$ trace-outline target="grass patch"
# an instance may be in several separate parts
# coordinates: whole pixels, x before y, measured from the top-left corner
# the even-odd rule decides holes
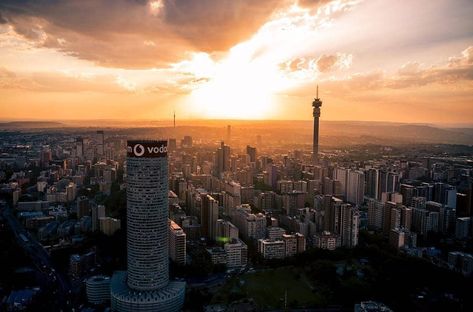
[[[290,266],[273,269],[269,269],[261,272],[249,273],[229,281],[212,299],[212,303],[223,303],[245,298],[252,298],[259,307],[270,308],[284,308],[285,294],[287,290],[287,306],[292,308],[299,307],[307,307],[318,306],[324,303],[323,297],[312,290],[315,289],[306,278],[302,269]]]

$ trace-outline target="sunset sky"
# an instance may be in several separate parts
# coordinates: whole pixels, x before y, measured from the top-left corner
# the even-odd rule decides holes
[[[220,118],[245,119],[311,119],[311,104],[318,83],[323,104],[321,120],[378,120],[382,121],[473,124],[473,0],[268,0],[155,0],[80,0],[0,0],[0,119],[44,119],[48,120],[111,119],[171,119],[174,110],[181,119]]]

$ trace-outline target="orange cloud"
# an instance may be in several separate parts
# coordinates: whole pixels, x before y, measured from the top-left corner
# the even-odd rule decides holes
[[[271,15],[277,9],[289,5],[293,1],[283,0],[254,1],[250,0],[204,0],[200,1],[182,0],[167,0],[159,1],[159,6],[141,0],[89,1],[62,1],[58,2],[40,1],[24,1],[4,0],[0,5],[1,21],[10,23],[17,33],[32,41],[36,46],[53,48],[86,60],[91,60],[103,66],[126,68],[140,68],[162,66],[182,59],[191,51],[224,51],[239,42],[251,36]]]

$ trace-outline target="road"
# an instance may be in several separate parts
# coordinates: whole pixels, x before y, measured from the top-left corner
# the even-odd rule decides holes
[[[39,242],[27,231],[13,214],[10,207],[4,203],[0,203],[0,210],[10,229],[14,235],[19,246],[24,250],[25,254],[31,258],[32,262],[41,273],[47,281],[47,285],[52,285],[54,289],[54,298],[56,298],[59,309],[63,311],[70,310],[68,297],[69,299],[71,291],[68,281],[65,276],[55,269],[47,252]]]

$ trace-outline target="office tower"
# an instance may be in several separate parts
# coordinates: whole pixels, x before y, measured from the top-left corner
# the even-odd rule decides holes
[[[111,284],[112,311],[180,311],[184,302],[185,283],[169,281],[168,233],[169,229],[168,220],[168,174],[167,141],[128,141],[127,148],[127,255],[128,271],[115,272]]]
[[[340,189],[341,195],[345,198],[346,196],[347,186],[348,170],[343,168],[335,168],[333,174],[333,179],[340,182]]]
[[[383,218],[383,232],[388,235],[389,235],[391,228],[392,230],[391,223],[392,220],[391,215],[393,211],[393,210],[397,209],[398,205],[394,202],[389,201],[384,203]]]
[[[383,228],[383,225],[384,203],[380,201],[373,199],[369,199],[368,202],[368,227],[374,229],[379,229]]]
[[[99,222],[100,218],[104,218],[105,216],[105,206],[103,205],[97,205],[93,204],[91,208],[92,222],[92,231],[97,231],[99,228]]]
[[[192,148],[193,144],[193,140],[191,136],[184,136],[183,140],[181,140],[181,147],[184,148]]]
[[[248,246],[241,240],[237,238],[233,238],[224,245],[224,249],[226,257],[226,267],[230,269],[242,267],[246,266],[248,259]]]
[[[471,216],[471,202],[469,197],[468,194],[458,193],[456,194],[457,198],[456,202],[457,204],[456,213],[457,217],[467,217]]]
[[[318,87],[317,85],[317,89],[316,98],[312,101],[313,111],[314,122],[313,129],[313,159],[314,163],[317,163],[319,159],[318,160],[319,144],[319,120],[321,111],[320,107],[322,106],[322,101],[319,99],[318,94]]]
[[[82,137],[78,137],[77,139],[76,137],[76,155],[78,158],[82,158],[84,155],[84,146],[83,139]]]
[[[177,145],[176,140],[175,138],[170,138],[169,141],[168,147],[169,151],[173,151],[177,149]]]
[[[401,206],[401,224],[400,224],[403,229],[410,231],[412,223],[412,208],[410,208],[405,206]]]
[[[358,245],[359,226],[359,222],[360,214],[357,208],[353,207],[349,204],[341,204],[340,221],[340,232],[341,245],[345,247],[352,248]]]
[[[90,202],[87,196],[80,196],[76,201],[77,208],[76,212],[77,214],[77,218],[79,219],[84,216],[89,216],[90,214]]]
[[[230,144],[231,138],[231,125],[227,125],[227,130],[226,139],[229,144]]]
[[[397,249],[404,247],[406,240],[405,235],[406,237],[406,231],[402,230],[404,229],[395,228],[391,230],[389,234],[389,241],[391,245]]]
[[[99,129],[96,133],[96,150],[97,158],[102,158],[102,157],[104,154],[104,131],[100,130]]]
[[[112,236],[113,234],[121,228],[121,221],[122,220],[109,217],[101,217],[103,218],[99,218],[99,222],[100,230],[103,233],[108,236]]]
[[[215,160],[216,168],[215,176],[220,177],[225,171],[229,171],[230,169],[230,147],[224,144],[223,140],[220,147],[217,149],[216,156],[216,162]]]
[[[44,147],[41,152],[40,155],[40,166],[43,168],[48,167],[52,158],[52,152],[50,148],[48,147]]]
[[[378,194],[378,190],[379,182],[378,184],[379,170],[377,169],[371,168],[365,173],[366,185],[366,195],[370,198],[377,198]]]
[[[351,170],[348,172],[346,194],[347,201],[356,205],[359,205],[363,203],[364,197],[365,181],[364,172],[360,171]]]
[[[216,225],[216,236],[215,238],[217,242],[225,242],[230,241],[230,240],[235,238],[235,239],[239,237],[239,230],[235,225],[228,221],[226,221],[222,219],[218,219]]]
[[[265,184],[272,187],[272,189],[276,189],[277,185],[277,175],[278,173],[277,168],[274,164],[270,163],[268,163],[265,168],[266,174],[265,172],[264,180]]]
[[[391,193],[397,191],[400,177],[399,174],[392,172],[388,172],[384,170],[379,170],[378,173],[378,190],[377,199],[381,199],[382,193]]]
[[[256,147],[252,147],[248,145],[247,145],[246,149],[246,153],[250,156],[250,162],[256,162],[257,152]]]
[[[412,204],[412,200],[414,196],[414,188],[412,185],[406,184],[401,184],[400,187],[400,193],[402,194],[403,198],[403,204],[407,206],[411,206]]]
[[[171,260],[180,265],[186,265],[186,235],[180,226],[174,222],[175,221],[170,220],[169,231],[169,256]]]
[[[470,226],[471,218],[469,217],[460,217],[462,218],[457,218],[456,222],[456,226],[455,237],[458,239],[464,239],[468,237],[470,233]]]
[[[218,202],[210,195],[206,194],[201,196],[202,203],[201,210],[201,224],[202,236],[208,239],[215,239],[216,230],[216,226],[218,218]]]

